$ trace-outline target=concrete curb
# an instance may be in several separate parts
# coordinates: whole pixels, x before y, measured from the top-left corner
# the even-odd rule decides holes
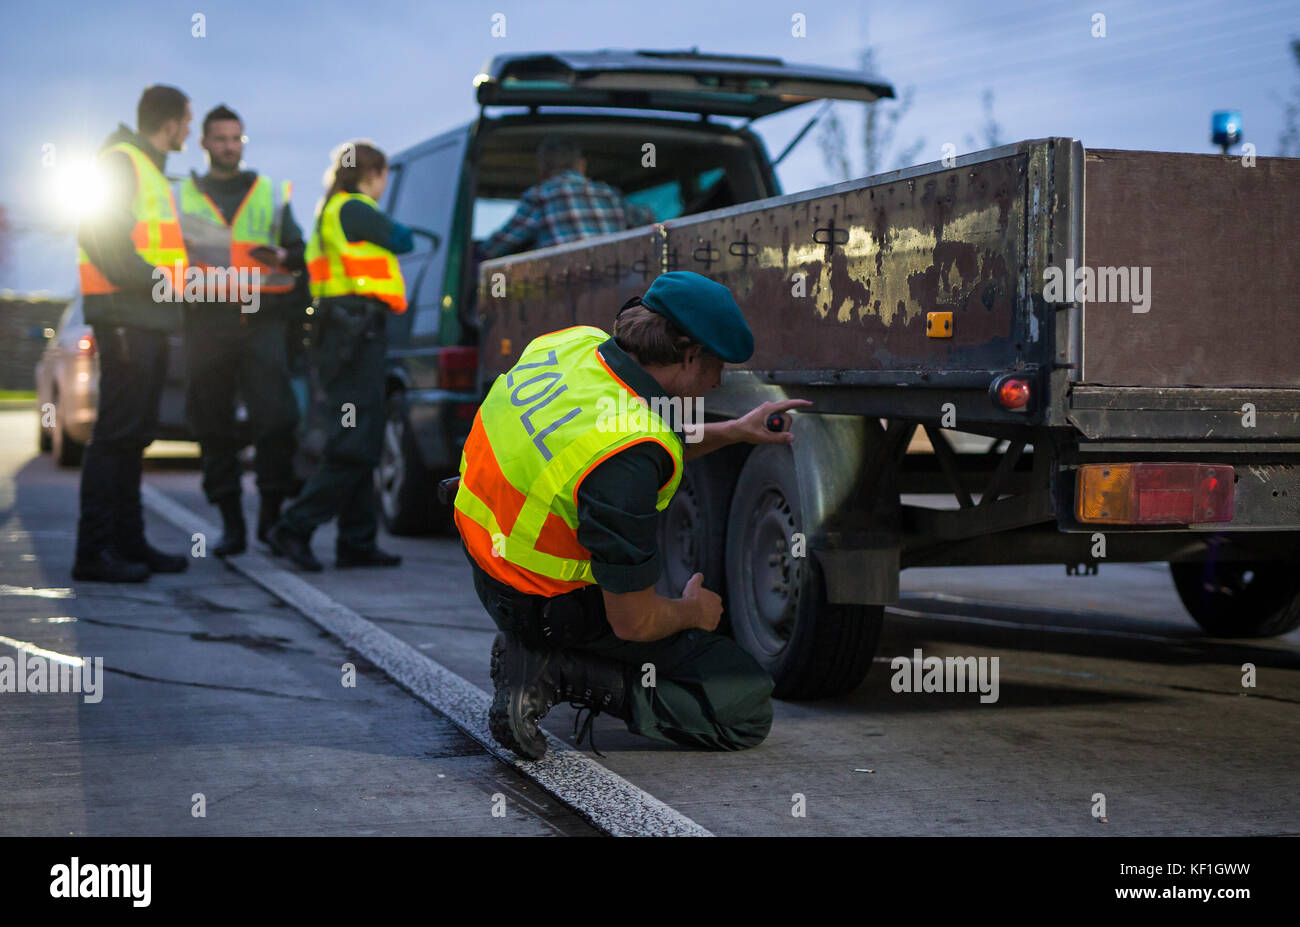
[[[601,765],[574,750],[548,732],[548,755],[536,762],[522,760],[496,743],[486,723],[492,696],[337,601],[254,550],[225,562],[337,638],[343,645],[365,657],[412,694],[442,714],[499,760],[517,769],[598,828],[611,836],[713,836],[708,830]],[[149,510],[187,532],[217,538],[219,529],[147,483],[141,487],[142,501]]]

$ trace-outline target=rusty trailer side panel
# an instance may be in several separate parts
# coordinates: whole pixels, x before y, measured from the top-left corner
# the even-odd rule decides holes
[[[1023,363],[1026,331],[1016,312],[1018,273],[1023,260],[1025,229],[1024,198],[1025,156],[1015,156],[894,181],[849,183],[846,188],[777,205],[764,204],[667,223],[665,268],[697,271],[731,287],[756,334],[755,354],[747,366],[775,383],[840,382],[852,372],[941,372],[1006,370]],[[952,329],[948,337],[928,337],[927,318],[932,312],[951,312]]]
[[[997,373],[1051,366],[1054,345],[1033,269],[1046,259],[1044,243],[1035,254],[1034,235],[1050,198],[1051,176],[1039,168],[1049,141],[1022,143],[959,159],[954,166],[927,165],[793,195],[768,199],[620,233],[486,262],[481,266],[478,299],[484,385],[511,366],[531,337],[574,324],[592,324],[608,329],[619,306],[662,271],[693,270],[731,286],[756,336],[756,354],[745,367],[764,383],[798,386],[930,384],[985,387]],[[930,313],[951,313],[949,337],[928,337]]]

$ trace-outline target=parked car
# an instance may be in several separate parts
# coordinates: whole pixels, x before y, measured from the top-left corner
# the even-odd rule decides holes
[[[35,368],[36,400],[39,417],[38,445],[41,452],[51,452],[59,466],[78,466],[92,433],[97,413],[99,373],[99,358],[92,328],[84,322],[82,299],[79,293],[64,311],[55,330],[46,332],[46,346]],[[169,336],[169,365],[161,401],[157,437],[164,440],[193,440],[185,415],[185,374],[183,339],[178,333]]]
[[[416,249],[400,258],[408,289],[408,312],[389,321],[388,424],[376,481],[385,525],[393,534],[451,528],[450,510],[438,507],[432,485],[438,478],[454,475],[479,402],[475,248],[511,215],[523,191],[536,182],[535,151],[543,137],[560,134],[578,143],[587,159],[589,176],[619,188],[630,202],[650,209],[657,223],[780,194],[773,163],[759,137],[747,127],[754,119],[821,98],[867,102],[894,95],[889,85],[855,72],[783,63],[780,59],[703,54],[693,51],[605,51],[501,55],[491,60],[473,83],[482,110],[478,119],[394,155],[383,208],[398,221],[432,231],[440,242],[418,237]],[[621,262],[585,267],[583,281],[625,276],[647,283],[678,256],[664,255],[664,262]],[[559,296],[575,281],[565,277],[536,280]]]

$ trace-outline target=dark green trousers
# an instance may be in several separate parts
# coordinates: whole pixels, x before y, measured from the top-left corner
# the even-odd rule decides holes
[[[756,746],[766,738],[773,720],[772,698],[773,681],[752,657],[729,637],[702,630],[687,630],[656,642],[623,641],[610,633],[575,649],[624,664],[631,715],[627,729],[642,735],[683,746],[720,750],[739,750]]]
[[[321,382],[326,395],[325,417],[330,426],[320,464],[280,521],[287,530],[308,539],[317,527],[332,518],[338,517],[338,549],[361,551],[374,547],[378,528],[378,514],[372,471],[379,461],[386,419],[384,380],[386,345],[383,329],[385,314],[377,314],[378,328],[359,336],[323,322],[318,359]]]
[[[701,630],[688,630],[651,643],[620,640],[614,635],[606,617],[600,587],[592,585],[569,594],[581,605],[571,639],[582,640],[571,649],[622,665],[630,713],[628,729],[637,734],[677,745],[714,750],[739,750],[759,745],[769,733],[773,719],[772,698],[773,682],[754,658],[727,636]],[[517,592],[489,577],[465,551],[474,574],[475,590],[495,624],[503,631],[513,631],[515,622],[536,623],[536,610],[547,600]]]

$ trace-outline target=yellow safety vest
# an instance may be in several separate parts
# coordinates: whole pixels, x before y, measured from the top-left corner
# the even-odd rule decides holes
[[[673,477],[658,490],[657,510],[666,509],[681,480],[683,444],[668,423],[611,370],[597,348],[610,336],[594,326],[576,326],[536,338],[526,347],[518,363],[494,383],[476,416],[462,456],[454,519],[472,557],[490,575],[520,591],[549,597],[594,583],[589,552],[578,542],[577,488],[588,473],[609,456],[639,442],[653,441],[666,448],[674,463]]]
[[[150,158],[136,146],[126,142],[118,142],[100,154],[100,160],[112,152],[121,152],[130,157],[136,175],[136,191],[132,206],[135,221],[131,234],[132,242],[143,260],[164,272],[178,293],[184,284],[184,269],[187,257],[176,207],[168,181]],[[93,264],[85,250],[78,247],[78,266],[81,292],[87,295],[99,295],[117,292],[118,288]],[[180,262],[180,278],[176,276],[177,262]]]
[[[279,246],[283,211],[291,196],[292,182],[273,183],[269,177],[260,174],[249,190],[230,224],[226,222],[220,210],[198,186],[192,174],[173,186],[174,196],[180,207],[180,222],[190,262],[201,267],[221,267],[257,269],[262,293],[283,293],[293,290],[294,276],[255,259],[251,253],[254,248]]]
[[[395,254],[372,242],[350,242],[344,234],[339,216],[342,206],[350,200],[359,200],[374,208],[378,208],[374,200],[362,194],[336,193],[322,208],[307,247],[305,257],[309,270],[311,294],[315,298],[360,295],[377,299],[387,304],[392,311],[399,314],[405,311],[407,305],[405,283]]]

